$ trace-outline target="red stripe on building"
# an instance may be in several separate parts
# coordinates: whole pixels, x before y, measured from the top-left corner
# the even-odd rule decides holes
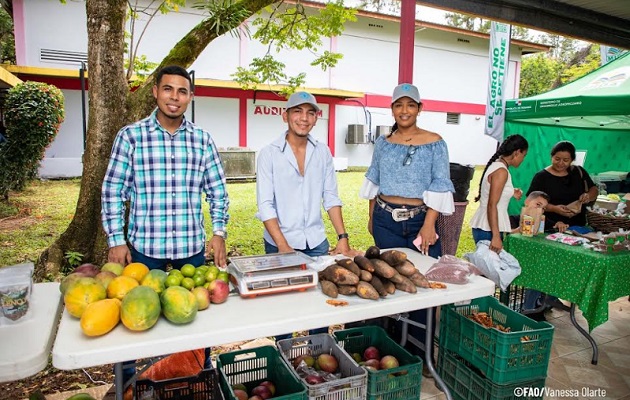
[[[485,115],[485,105],[481,104],[454,102],[435,100],[422,100],[423,111],[436,112],[444,112],[479,115]],[[389,96],[366,94],[363,99],[359,98],[340,102],[339,105],[350,106],[357,106],[357,101],[363,103],[366,107],[383,108],[391,108],[391,97]]]

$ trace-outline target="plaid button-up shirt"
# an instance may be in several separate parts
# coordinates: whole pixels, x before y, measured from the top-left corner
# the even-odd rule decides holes
[[[209,133],[185,119],[172,136],[158,123],[156,110],[149,117],[123,128],[118,133],[113,146],[109,164],[102,187],[102,220],[110,248],[125,244],[124,227],[125,201],[130,200],[128,240],[137,251],[150,257],[162,259],[182,259],[198,253],[204,249],[205,239],[204,219],[202,209],[202,192],[209,204],[213,230],[224,230],[229,218],[227,211],[229,204],[224,173],[219,154]]]

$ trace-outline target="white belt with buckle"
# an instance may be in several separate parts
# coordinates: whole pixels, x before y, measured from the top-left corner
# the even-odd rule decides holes
[[[422,212],[426,211],[426,205],[423,205],[409,209],[405,208],[393,208],[379,197],[377,195],[376,201],[379,206],[385,210],[391,213],[394,221],[398,222],[405,221],[418,215]]]

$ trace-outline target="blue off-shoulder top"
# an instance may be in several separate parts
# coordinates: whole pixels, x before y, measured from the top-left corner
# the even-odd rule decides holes
[[[366,174],[366,178],[379,187],[379,193],[384,195],[423,199],[425,191],[438,193],[455,192],[450,176],[448,149],[443,139],[431,143],[420,145],[408,145],[391,143],[386,140],[386,136],[380,136],[376,141],[371,164]]]

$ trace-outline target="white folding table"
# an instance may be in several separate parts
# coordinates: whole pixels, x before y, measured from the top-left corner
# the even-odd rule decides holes
[[[64,370],[69,370],[107,364],[116,364],[116,370],[121,373],[123,361],[154,357],[189,350],[214,346],[263,337],[380,317],[422,309],[428,309],[427,321],[430,321],[435,307],[494,294],[495,283],[478,276],[473,276],[467,285],[448,285],[447,289],[419,289],[415,295],[399,291],[380,300],[368,300],[353,296],[338,297],[349,302],[347,306],[335,307],[326,303],[327,297],[318,289],[263,296],[246,299],[235,296],[229,297],[226,303],[211,306],[207,309],[198,313],[194,321],[186,325],[175,325],[161,317],[153,328],[142,332],[132,332],[121,324],[105,336],[90,338],[82,333],[77,320],[64,311],[52,352],[54,367]],[[405,252],[421,272],[425,272],[437,260],[408,249],[397,249]],[[122,399],[122,374],[117,373],[115,379],[117,398]],[[432,364],[428,361],[427,365],[440,385],[444,387]],[[426,343],[433,343],[432,330],[427,328]],[[427,360],[431,361],[430,350],[431,346],[427,346]]]
[[[59,318],[62,308],[59,283],[34,283],[28,311],[33,314],[25,321],[14,324],[0,326],[0,382],[14,381],[28,377],[41,371],[47,366]]]

